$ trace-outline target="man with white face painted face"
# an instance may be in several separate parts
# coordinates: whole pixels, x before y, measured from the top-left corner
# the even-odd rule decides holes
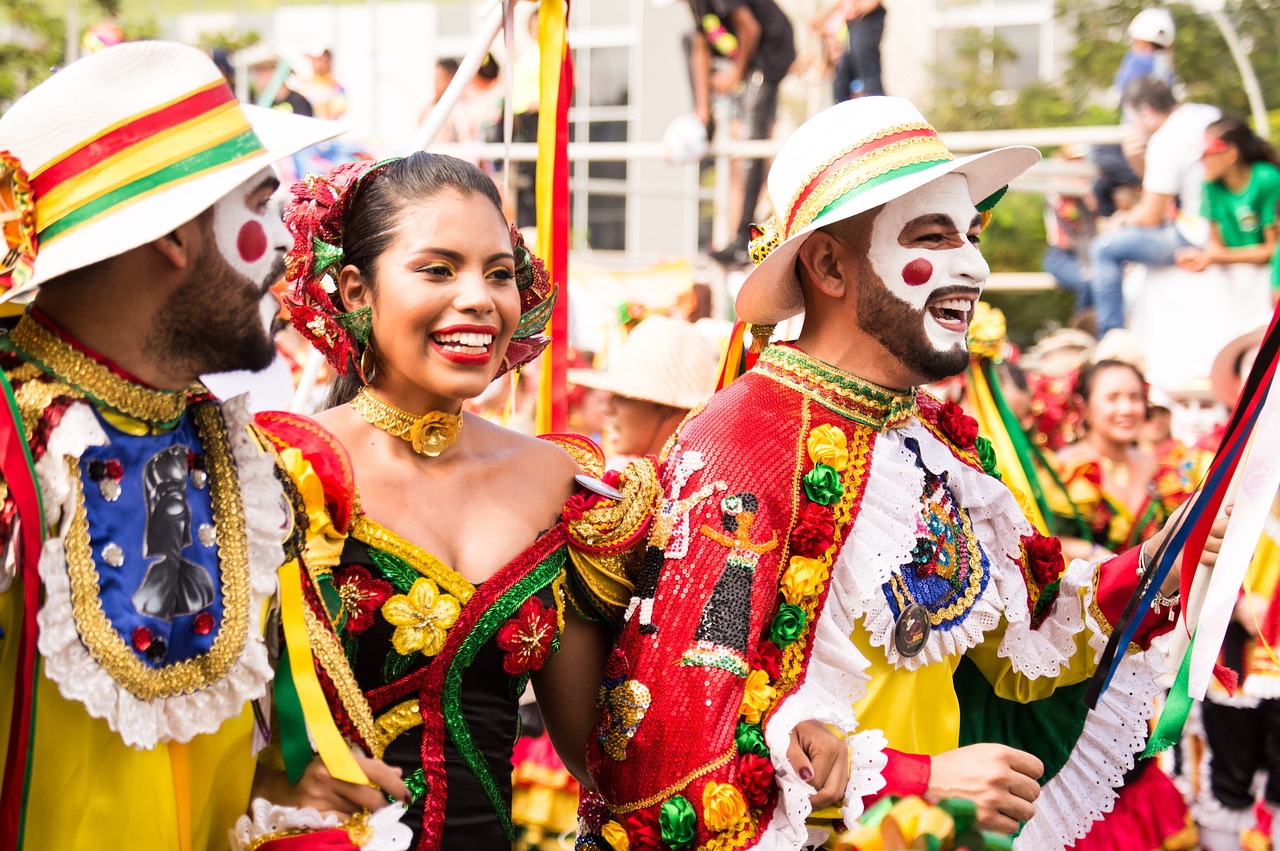
[[[197,381],[203,372],[263,368],[275,351],[258,318],[258,302],[279,273],[289,234],[266,204],[278,184],[271,162],[337,134],[337,125],[240,106],[213,63],[198,50],[161,41],[115,46],[70,65],[17,101],[0,119],[0,196],[8,213],[2,299],[25,298],[31,305],[0,343],[6,405],[0,411],[0,544],[7,555],[0,569],[0,707],[0,848],[195,849],[226,847],[227,832],[249,804],[257,732],[267,715],[254,709],[272,679],[262,617],[285,553],[294,510],[274,475],[276,460],[257,437],[242,399],[222,404]]]
[[[837,819],[851,826],[869,804],[888,794],[969,799],[982,829],[1021,834],[1014,847],[1052,850],[1083,834],[1094,815],[1109,810],[1119,780],[1144,738],[1156,671],[1144,650],[1177,610],[1175,577],[1145,619],[1118,675],[1127,687],[1108,690],[1092,713],[1079,700],[1097,659],[1137,582],[1139,564],[1159,542],[1101,565],[1063,562],[1059,542],[1037,532],[997,473],[993,451],[969,416],[917,388],[962,372],[968,362],[967,331],[989,270],[977,246],[984,216],[1008,183],[1040,157],[1032,148],[1007,148],[957,160],[910,103],[899,98],[869,97],[831,107],[800,126],[775,159],[768,182],[775,216],[753,243],[755,267],[737,298],[737,312],[763,344],[775,323],[804,312],[800,338],[764,347],[752,367],[682,424],[663,459],[664,523],[656,531],[665,554],[647,620],[627,619],[610,662],[589,766],[616,823],[600,825],[601,835],[658,836],[674,848],[802,848],[822,844]]]

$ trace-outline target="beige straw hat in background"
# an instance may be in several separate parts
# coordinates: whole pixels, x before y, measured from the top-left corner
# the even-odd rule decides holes
[[[607,371],[577,369],[568,371],[569,383],[605,390],[617,395],[687,410],[707,400],[714,391],[718,372],[718,354],[713,346],[693,324],[677,319],[659,315],[647,318],[635,326],[624,342],[618,355]]]

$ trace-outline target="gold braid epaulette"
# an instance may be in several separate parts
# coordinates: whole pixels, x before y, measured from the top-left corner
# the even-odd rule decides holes
[[[634,586],[632,578],[639,565],[651,520],[660,507],[662,493],[653,459],[644,458],[627,464],[618,487],[623,496],[621,500],[602,500],[579,517],[568,521],[569,546],[578,586],[588,596],[591,606],[618,623],[630,600]]]

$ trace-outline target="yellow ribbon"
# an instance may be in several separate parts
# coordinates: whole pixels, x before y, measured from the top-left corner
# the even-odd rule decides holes
[[[539,5],[540,85],[540,120],[538,124],[538,156],[535,175],[536,230],[536,253],[551,269],[553,261],[554,201],[553,192],[556,163],[557,123],[563,62],[566,46],[567,3],[562,0],[548,0]],[[536,433],[544,434],[552,432],[553,380],[553,359],[549,351],[542,361],[536,409]],[[545,334],[552,337],[555,332],[549,321]]]
[[[980,433],[991,441],[1003,480],[1011,489],[1026,494],[1034,493],[1007,432],[999,415],[990,387],[981,369],[976,367],[968,371],[971,377],[970,396],[979,425]],[[1043,534],[1049,534],[1048,527],[1035,501],[1028,499],[1022,501],[1024,510],[1035,527]]]
[[[316,672],[303,614],[305,603],[302,593],[301,570],[297,560],[292,560],[278,570],[280,592],[282,625],[289,654],[290,669],[309,733],[326,768],[334,778],[359,785],[373,785],[361,768],[335,724]]]

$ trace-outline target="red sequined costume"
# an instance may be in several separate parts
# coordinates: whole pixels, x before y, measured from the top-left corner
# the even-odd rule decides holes
[[[583,807],[584,845],[605,848],[800,848],[823,842],[834,818],[850,823],[878,796],[924,792],[932,756],[977,741],[998,741],[1036,753],[1046,764],[1046,785],[1017,847],[1051,850],[1079,836],[1112,805],[1115,785],[1143,742],[1156,686],[1148,654],[1131,652],[1095,711],[1085,712],[1079,700],[1112,624],[1136,585],[1137,552],[1095,566],[1078,561],[1064,571],[1058,541],[1037,535],[996,472],[994,454],[970,417],[922,392],[898,393],[863,382],[786,344],[766,349],[755,366],[684,423],[663,458],[663,505],[653,525],[631,605],[601,689],[599,719],[587,759],[607,807]],[[853,759],[843,808],[812,815],[806,785],[785,759],[791,730],[806,718],[821,721],[846,739]],[[1147,617],[1139,634],[1142,647],[1167,626],[1163,611]]]

